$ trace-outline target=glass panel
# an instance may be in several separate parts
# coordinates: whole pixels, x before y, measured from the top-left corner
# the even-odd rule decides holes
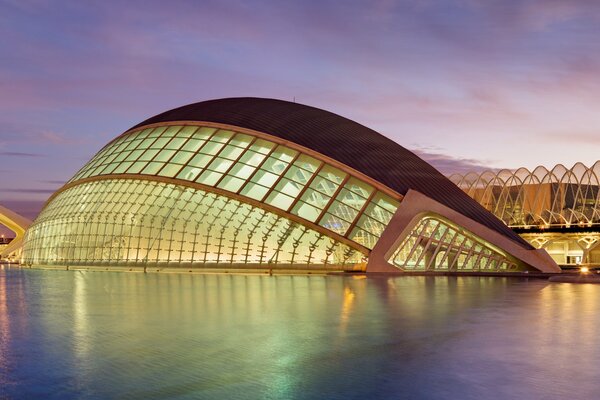
[[[283,210],[287,210],[290,207],[294,200],[294,198],[278,192],[273,191],[266,199],[266,203],[274,206]]]
[[[262,200],[268,191],[268,188],[259,185],[254,183],[248,183],[241,192],[241,194],[254,199],[258,200]]]
[[[168,177],[175,177],[182,167],[181,165],[175,164],[167,164],[163,169],[162,168],[158,174],[158,175]]]
[[[235,136],[230,142],[230,144],[243,148],[246,148],[250,144],[254,137],[249,135],[239,133],[235,135]]]
[[[309,189],[301,196],[301,200],[302,200],[319,208],[319,209],[323,209],[327,205],[331,198],[319,192]]]
[[[251,151],[246,151],[242,156],[240,159],[240,162],[253,166],[259,166],[266,157],[265,155]]]
[[[215,142],[211,140],[211,141],[207,142],[200,150],[201,153],[212,155],[216,155],[224,146],[224,144],[222,143]]]
[[[195,180],[202,170],[202,169],[194,167],[189,167],[190,166],[183,168],[183,169],[177,176],[177,178],[186,180],[193,181]]]
[[[207,171],[203,172],[200,176],[196,181],[196,182],[210,186],[214,186],[219,180],[223,174],[221,173],[216,172],[207,170]]]
[[[323,167],[319,173],[319,175],[324,177],[329,180],[338,184],[338,185],[342,183],[346,176],[346,174],[336,168],[332,167],[328,165],[323,166]]]
[[[373,190],[373,187],[355,178],[350,178],[345,187],[346,188],[359,195],[366,199],[370,196]]]
[[[196,153],[201,147],[205,142],[205,141],[195,138],[191,138],[185,143],[181,149],[187,151],[189,151],[193,153]]]
[[[322,219],[318,224],[339,234],[344,235],[350,226],[350,223],[331,214],[326,213]]]
[[[208,167],[210,170],[219,172],[223,173],[227,171],[233,163],[233,161],[217,157],[211,163]]]
[[[282,178],[280,182],[276,185],[275,190],[286,194],[293,197],[297,197],[300,193],[304,186],[298,183],[289,180],[284,178]]]
[[[229,172],[229,174],[245,180],[249,178],[255,170],[255,168],[243,164],[237,163],[232,168]]]
[[[259,170],[254,176],[251,180],[252,182],[257,183],[263,186],[270,187],[277,181],[278,177],[278,176],[268,172],[261,170]]]
[[[150,149],[145,151],[144,152],[140,157],[139,160],[142,161],[149,161],[153,159],[155,155],[160,151],[155,149],[154,149]]]
[[[271,153],[270,157],[287,163],[290,163],[298,153],[297,151],[282,146],[278,146],[276,150]]]
[[[244,180],[230,176],[226,176],[218,185],[218,187],[232,192],[237,192],[242,186],[244,184]]]
[[[255,143],[251,145],[250,149],[256,152],[263,154],[268,154],[275,146],[275,144],[262,139],[257,139]]]
[[[221,152],[218,157],[221,157],[236,161],[238,159],[240,155],[244,152],[244,149],[230,145],[227,145]]]
[[[116,174],[123,173],[134,163],[130,162],[122,162],[122,163],[118,165],[116,169],[114,169],[112,173]]]
[[[171,157],[175,154],[175,150],[161,150],[154,159],[154,161],[165,162],[169,161]]]
[[[302,184],[305,185],[314,174],[314,173],[304,170],[296,166],[291,166],[285,174],[286,177],[297,182]]]
[[[225,130],[220,130],[215,133],[211,139],[211,141],[222,143],[224,143],[228,142],[230,138],[234,135],[234,132]]]
[[[186,164],[194,155],[195,154],[190,152],[184,151],[180,151],[174,155],[170,162],[180,164]]]
[[[294,214],[314,223],[319,216],[321,212],[321,210],[309,204],[305,203],[299,200],[298,202],[293,208],[291,212]]]
[[[127,170],[127,173],[140,173],[141,171],[147,163],[148,162],[143,161],[140,161],[133,163],[131,167]]]
[[[142,174],[153,175],[157,174],[164,164],[163,163],[155,162],[151,162],[142,170]]]
[[[213,157],[209,155],[202,154],[198,154],[193,157],[189,163],[189,165],[195,167],[202,168],[206,167]]]
[[[294,163],[294,165],[312,173],[316,172],[321,163],[321,162],[309,156],[303,154],[298,157],[298,158]]]
[[[181,137],[174,137],[167,145],[166,147],[167,149],[178,150],[182,147],[185,142],[186,142],[187,138]]]
[[[315,189],[322,193],[326,194],[330,196],[334,194],[339,186],[339,185],[328,180],[323,178],[319,172],[319,176],[314,179],[310,185],[310,187]]]

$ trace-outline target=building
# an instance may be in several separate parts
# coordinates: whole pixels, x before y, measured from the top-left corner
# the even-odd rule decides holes
[[[54,194],[26,233],[22,262],[27,265],[144,269],[227,269],[394,272],[426,270],[466,272],[531,271],[555,272],[560,270],[546,252],[535,249],[423,160],[404,148],[369,128],[324,110],[280,100],[253,98],[229,98],[192,104],[162,113],[137,125],[108,143],[65,185]]]
[[[472,197],[535,247],[545,249],[558,264],[567,268],[585,264],[596,266],[600,265],[600,184],[600,160],[591,167],[578,163],[569,169],[560,164],[550,169],[540,166],[531,171],[527,169],[492,171],[462,175],[454,175],[449,178]]]

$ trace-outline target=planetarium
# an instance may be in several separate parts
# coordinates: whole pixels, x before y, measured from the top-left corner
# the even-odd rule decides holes
[[[367,273],[422,271],[475,272],[561,271],[549,255],[528,243],[429,164],[390,139],[347,118],[313,107],[279,100],[256,98],[228,98],[191,104],[156,115],[124,132],[105,146],[48,200],[40,214],[25,233],[21,264],[33,266],[142,270],[147,271],[183,270],[198,271],[362,271]]]

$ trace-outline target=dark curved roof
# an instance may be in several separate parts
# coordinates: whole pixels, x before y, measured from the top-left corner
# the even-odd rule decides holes
[[[411,152],[398,144],[373,130],[353,121],[330,112],[305,105],[275,99],[257,98],[224,98],[196,103],[173,109],[150,118],[135,126],[135,128],[154,123],[178,121],[206,121],[237,126],[269,134],[298,144],[316,151],[351,167],[378,181],[399,193],[405,195],[410,188],[418,191],[508,237],[528,248],[532,248],[530,245],[433,167]]]

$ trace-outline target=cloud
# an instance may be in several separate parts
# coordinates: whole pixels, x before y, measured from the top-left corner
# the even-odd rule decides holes
[[[39,134],[39,139],[46,142],[56,144],[65,144],[69,143],[70,140],[63,135],[60,134],[55,132],[48,131],[44,131]]]
[[[480,173],[487,170],[497,170],[486,165],[486,161],[471,159],[457,158],[441,153],[435,153],[419,149],[413,149],[412,151],[437,169],[443,174],[447,176],[458,173],[464,175],[470,172],[476,172]]]
[[[46,183],[58,185],[62,185],[61,186],[65,184],[65,181],[63,180],[38,180],[38,182],[42,183]]]
[[[544,134],[550,140],[558,142],[563,142],[567,140],[572,144],[576,144],[581,146],[585,145],[596,144],[600,144],[600,128],[596,131],[591,131],[585,132],[577,131],[553,132]]]
[[[17,152],[6,151],[2,151],[1,153],[0,151],[0,156],[19,157],[29,157],[34,158],[41,157],[45,157],[44,155],[35,153]]]
[[[4,192],[5,193],[17,193],[38,194],[51,194],[57,191],[55,190],[57,189],[40,189],[18,188],[0,188],[0,193]]]

